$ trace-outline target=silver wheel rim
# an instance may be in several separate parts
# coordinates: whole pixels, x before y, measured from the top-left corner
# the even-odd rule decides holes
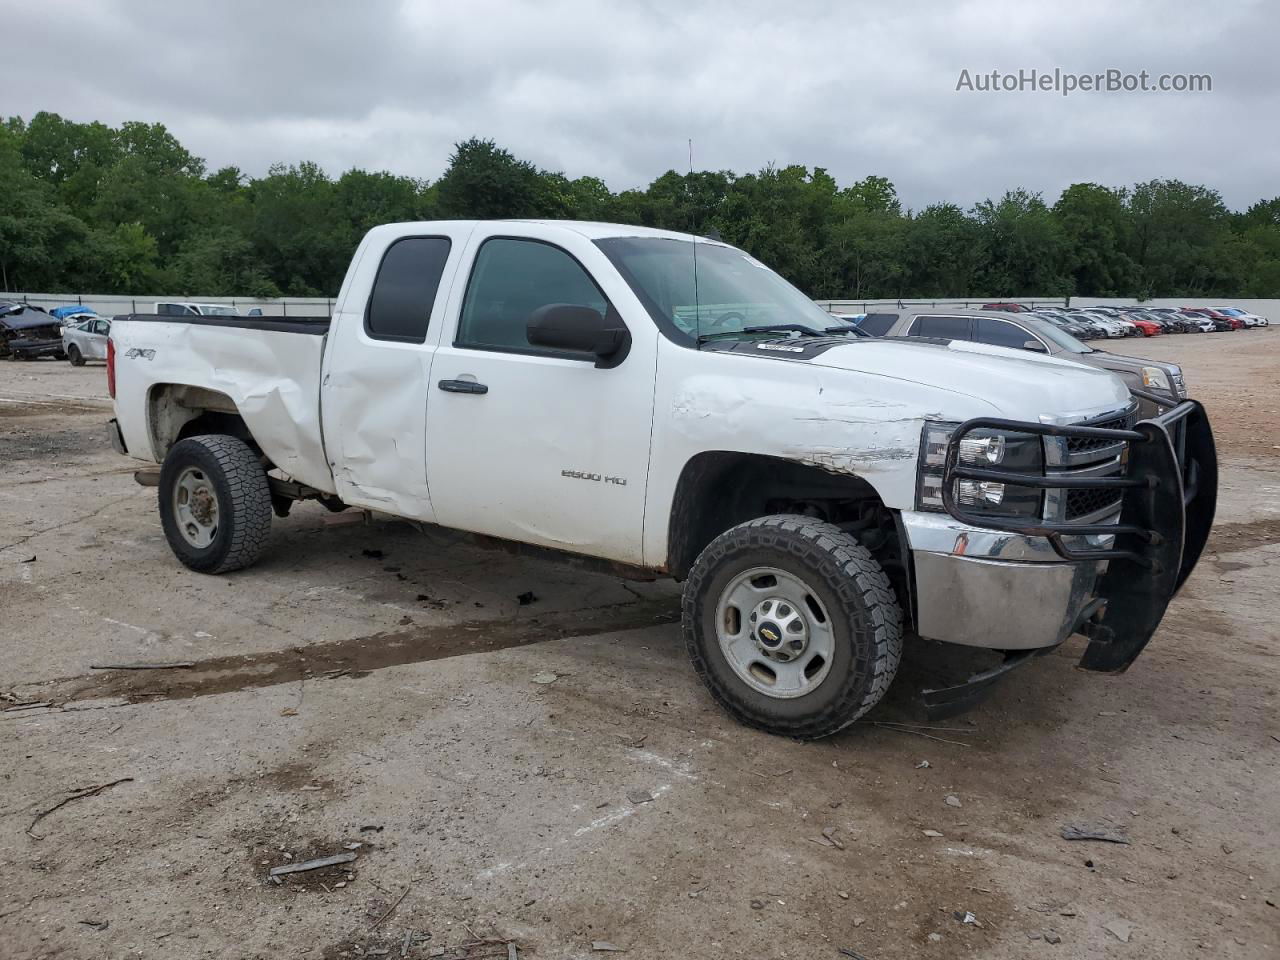
[[[208,475],[198,467],[187,467],[178,476],[173,493],[173,512],[179,531],[186,542],[195,548],[207,548],[212,542],[217,533],[219,515],[217,498]]]
[[[830,672],[835,646],[831,617],[815,592],[800,577],[776,567],[754,567],[735,576],[722,591],[716,610],[716,629],[721,652],[736,674],[754,690],[772,698],[790,699],[806,695],[820,686]]]

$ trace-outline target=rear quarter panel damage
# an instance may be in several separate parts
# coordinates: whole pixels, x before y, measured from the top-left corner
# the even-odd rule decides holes
[[[162,385],[171,384],[205,388],[229,397],[263,451],[279,469],[301,482],[326,492],[334,492],[333,480],[324,455],[320,424],[319,380],[325,337],[227,326],[206,326],[178,323],[116,321],[111,334],[116,346],[117,414],[129,450],[147,454],[158,463],[167,451],[152,430],[152,405]]]

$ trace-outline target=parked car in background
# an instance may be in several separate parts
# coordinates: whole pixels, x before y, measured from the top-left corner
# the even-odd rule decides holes
[[[1091,330],[1081,323],[1071,320],[1059,313],[1037,311],[1026,314],[1026,316],[1036,318],[1053,324],[1078,339],[1088,339],[1092,334]]]
[[[155,307],[156,314],[170,316],[206,316],[233,317],[241,315],[235,307],[223,304],[216,304],[182,301],[184,302],[156,302]]]
[[[1243,329],[1244,325],[1239,319],[1227,316],[1209,308],[1193,308],[1183,308],[1183,312],[1208,318],[1213,322],[1215,331],[1224,332]]]
[[[1119,315],[1120,319],[1135,326],[1143,336],[1154,336],[1169,332],[1165,325],[1159,321],[1144,316],[1136,312],[1127,312]]]
[[[1187,318],[1172,314],[1159,313],[1153,310],[1144,308],[1136,313],[1140,316],[1161,325],[1165,333],[1183,334],[1199,332],[1199,328]]]
[[[88,317],[94,317],[98,314],[93,308],[78,304],[55,307],[48,311],[50,315],[54,317],[65,326],[71,324],[76,324]]]
[[[87,360],[105,360],[110,329],[110,321],[101,317],[91,316],[78,323],[63,327],[62,332],[62,340],[66,357],[73,366],[83,366]]]
[[[1214,332],[1215,328],[1212,319],[1198,314],[1190,314],[1176,308],[1168,307],[1151,307],[1148,312],[1156,316],[1168,318],[1173,322],[1183,325],[1188,332]]]
[[[1074,316],[1088,318],[1103,331],[1103,335],[1108,339],[1123,338],[1130,335],[1130,329],[1137,330],[1129,325],[1121,323],[1106,312],[1093,309],[1085,309]]]
[[[1248,327],[1264,327],[1269,325],[1268,320],[1264,317],[1241,310],[1239,308],[1223,307],[1216,307],[1211,309],[1230,317],[1238,318]]]
[[[1179,312],[1175,316],[1195,326],[1198,332],[1212,333],[1218,329],[1215,321],[1211,318],[1196,314],[1191,314]]]
[[[1105,339],[1111,335],[1103,325],[1101,320],[1092,314],[1083,314],[1077,310],[1065,315],[1068,320],[1083,327],[1087,335],[1084,339],[1099,340]]]
[[[1122,336],[1142,336],[1143,332],[1127,317],[1126,313],[1122,308],[1116,307],[1101,306],[1084,308],[1086,312],[1091,313],[1118,327]]]
[[[868,315],[893,318],[886,337],[914,337],[974,342],[1047,355],[1106,370],[1120,376],[1127,386],[1169,395],[1172,401],[1187,397],[1185,377],[1177,364],[1119,355],[1092,348],[1067,334],[1056,326],[1029,313],[1011,314],[986,311],[916,308]],[[1157,405],[1141,398],[1139,404],[1141,416],[1158,415]]]
[[[46,356],[61,359],[65,356],[61,338],[61,327],[57,319],[40,309],[11,301],[0,301],[0,357],[7,357],[11,360],[28,360]]]

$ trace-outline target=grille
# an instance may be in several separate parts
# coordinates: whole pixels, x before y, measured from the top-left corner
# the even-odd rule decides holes
[[[1118,442],[1114,439],[1071,437],[1067,439],[1067,447],[1068,453],[1073,454],[1095,450],[1114,445]],[[1126,429],[1131,426],[1130,415],[1126,414],[1103,421],[1091,422],[1080,425],[1109,429]]]
[[[1065,520],[1070,521],[1096,513],[1106,508],[1119,506],[1123,495],[1122,489],[1097,489],[1081,488],[1068,490],[1066,502]]]

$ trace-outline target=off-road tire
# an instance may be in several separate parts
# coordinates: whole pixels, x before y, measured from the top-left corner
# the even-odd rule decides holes
[[[85,365],[85,360],[79,349],[75,344],[69,345],[66,353],[66,357],[72,366],[81,366]]]
[[[887,575],[868,550],[848,534],[830,523],[799,515],[770,515],[735,526],[712,541],[695,561],[683,590],[682,631],[695,671],[716,700],[739,721],[774,734],[800,739],[815,739],[828,736],[852,724],[882,699],[897,671],[903,648],[902,612]],[[836,646],[830,672],[813,692],[791,699],[773,698],[752,688],[738,676],[721,649],[715,621],[720,594],[736,575],[755,566],[772,566],[801,576],[822,602],[834,627]]]
[[[174,554],[186,566],[198,572],[218,574],[245,568],[257,560],[268,538],[272,513],[271,495],[265,470],[258,456],[243,440],[227,435],[202,435],[184,439],[171,448],[162,465],[159,487],[159,509],[165,536]],[[211,543],[202,549],[188,542],[180,531],[174,513],[174,487],[183,469],[196,466],[209,477],[218,506],[218,528]]]

